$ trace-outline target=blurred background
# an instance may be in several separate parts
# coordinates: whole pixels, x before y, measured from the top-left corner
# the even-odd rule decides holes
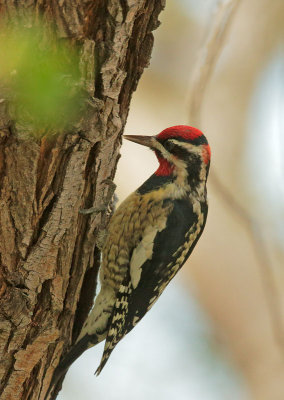
[[[204,94],[198,127],[204,131],[212,148],[212,167],[209,179],[209,217],[204,233],[190,259],[143,321],[118,345],[101,375],[97,379],[93,374],[97,367],[103,350],[103,344],[89,350],[69,370],[63,389],[58,398],[62,400],[80,399],[113,400],[147,399],[208,400],[273,400],[284,399],[284,224],[284,112],[284,4],[283,0],[241,0],[233,15],[216,67]],[[156,134],[166,127],[179,124],[193,124],[193,115],[190,110],[196,91],[191,84],[202,68],[202,56],[208,35],[217,15],[216,8],[229,2],[212,0],[167,0],[166,10],[160,16],[162,24],[156,32],[151,65],[144,73],[133,98],[125,134]],[[121,201],[153,173],[157,165],[154,155],[143,147],[124,141],[116,177],[118,197]]]

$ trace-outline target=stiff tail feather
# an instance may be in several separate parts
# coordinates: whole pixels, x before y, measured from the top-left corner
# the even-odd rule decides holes
[[[108,349],[104,351],[101,361],[99,366],[95,372],[95,375],[98,376],[101,372],[108,360],[110,356],[110,355],[114,348],[110,348],[112,349]]]

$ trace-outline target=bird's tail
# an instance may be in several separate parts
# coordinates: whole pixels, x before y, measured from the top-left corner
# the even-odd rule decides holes
[[[114,348],[115,347],[104,350],[104,352],[99,366],[95,372],[95,375],[99,375],[107,362]]]
[[[59,364],[55,369],[53,375],[49,388],[46,394],[44,399],[47,400],[50,393],[55,390],[58,391],[60,390],[59,384],[62,384],[62,379],[69,368],[73,363],[84,351],[98,343],[100,341],[98,335],[86,335],[75,344],[70,350],[62,359]]]

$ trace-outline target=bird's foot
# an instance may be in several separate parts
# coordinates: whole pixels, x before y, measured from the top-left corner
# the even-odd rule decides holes
[[[108,233],[107,229],[100,229],[97,234],[96,241],[96,246],[101,252],[102,250],[104,245],[107,237]]]
[[[107,205],[102,205],[98,207],[93,207],[86,209],[81,209],[80,208],[79,213],[84,215],[93,214],[97,214],[101,212],[105,211],[109,208],[108,207]]]

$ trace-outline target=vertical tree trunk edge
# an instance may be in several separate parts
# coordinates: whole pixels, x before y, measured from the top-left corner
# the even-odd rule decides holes
[[[86,91],[89,95],[87,110],[79,124],[70,132],[48,139],[35,140],[9,114],[9,103],[1,94],[0,109],[0,349],[1,353],[0,372],[0,396],[2,400],[43,400],[55,368],[58,364],[61,356],[76,338],[93,302],[100,260],[100,253],[96,243],[99,232],[107,226],[110,211],[84,215],[79,212],[82,208],[109,206],[113,192],[112,181],[114,177],[118,160],[122,134],[126,121],[132,94],[135,90],[144,68],[148,66],[153,45],[152,31],[159,26],[158,16],[165,5],[165,0],[99,0],[95,2],[75,0],[59,2],[40,0],[28,4],[23,0],[7,0],[0,8],[0,18],[17,19],[28,13],[32,23],[40,13],[44,22],[51,21],[55,24],[58,38],[66,40],[80,47],[80,68]]]

